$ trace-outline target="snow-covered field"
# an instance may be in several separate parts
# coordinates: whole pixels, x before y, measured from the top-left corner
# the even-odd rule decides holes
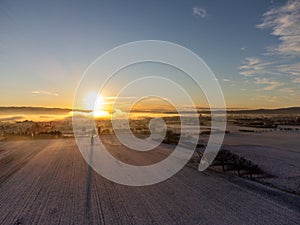
[[[0,188],[0,224],[13,224],[17,222],[25,224],[157,224],[298,224],[300,216],[300,197],[298,196],[267,187],[258,183],[208,171],[202,172],[186,167],[170,179],[158,184],[144,187],[131,187],[117,184],[107,180],[92,171],[89,177],[88,167],[77,148],[74,139],[61,139],[57,140],[47,140],[4,142],[0,142],[0,156],[9,152],[24,150],[31,153],[33,149],[39,150],[20,167],[2,181]],[[131,156],[130,151],[122,150],[122,146],[115,145],[111,150],[117,149],[116,157],[124,151],[127,158],[142,157],[140,154]],[[7,172],[4,168],[4,161],[0,166],[0,174],[2,178]],[[147,155],[150,160],[155,161],[157,153],[155,151]],[[11,167],[16,162],[16,158],[8,162]],[[114,143],[115,141],[108,138],[107,143]],[[136,158],[131,161],[140,161]]]
[[[266,172],[272,176],[270,177],[259,179],[260,182],[270,185],[283,190],[295,193],[300,194],[300,132],[290,131],[273,131],[271,132],[247,133],[231,134],[227,135],[224,142],[226,148],[239,155],[251,160]]]
[[[226,129],[230,130],[230,133],[225,135],[225,138],[223,144],[223,149],[227,149],[234,153],[251,161],[259,166],[265,172],[271,176],[263,178],[257,180],[263,183],[289,192],[300,194],[300,131],[292,130],[294,131],[285,131],[270,129],[256,129],[256,132],[239,132],[240,127],[234,126],[230,126]],[[205,142],[209,136],[202,137],[200,139]]]
[[[272,132],[271,129],[259,129],[262,131],[253,133],[247,132],[238,132],[234,129],[238,129],[238,127],[227,127],[232,132],[226,136],[223,144],[234,145],[256,145],[269,147],[300,152],[300,131],[283,131],[277,130]]]

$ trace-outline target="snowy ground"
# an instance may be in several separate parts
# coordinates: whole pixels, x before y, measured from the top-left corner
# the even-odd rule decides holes
[[[268,128],[264,133],[264,129],[260,129],[260,132],[247,133],[243,132],[237,132],[233,130],[238,128],[235,127],[228,127],[228,130],[233,131],[225,137],[224,144],[233,145],[256,145],[269,147],[300,152],[300,131],[279,131],[281,130],[272,131]]]
[[[275,187],[283,190],[295,193],[300,194],[300,152],[288,150],[284,150],[276,148],[261,146],[242,145],[240,146],[231,146],[225,147],[233,152],[254,162],[267,173],[271,175],[270,177],[259,178],[258,181]]]
[[[158,184],[144,187],[131,187],[117,184],[107,180],[92,171],[90,179],[88,173],[88,167],[77,148],[73,139],[61,139],[59,140],[47,140],[4,142],[0,142],[0,156],[24,149],[29,155],[35,148],[35,153],[9,176],[4,176],[7,172],[4,162],[0,161],[0,176],[4,178],[0,186],[0,224],[12,224],[18,222],[25,224],[158,224],[298,224],[300,216],[300,200],[299,196],[280,191],[260,184],[239,178],[207,171],[201,173],[194,169],[186,167],[170,179]],[[122,150],[122,146],[116,145],[114,140],[107,138],[107,143],[115,144],[113,149],[127,153],[126,158],[130,158],[132,162],[140,161],[141,155],[130,155],[130,151]],[[161,157],[155,151],[147,155],[150,161],[155,161]],[[19,161],[16,155],[14,159],[8,162],[10,166]],[[89,178],[91,186],[87,185]],[[117,157],[120,152],[114,153]]]
[[[265,129],[257,129],[259,132],[239,132],[240,127],[232,126],[227,128],[231,132],[226,135],[223,144],[223,148],[231,151],[243,157],[252,161],[265,171],[265,172],[273,176],[259,179],[257,180],[261,182],[285,191],[296,193],[300,196],[300,131],[285,131]],[[202,141],[207,141],[207,137],[201,137]]]

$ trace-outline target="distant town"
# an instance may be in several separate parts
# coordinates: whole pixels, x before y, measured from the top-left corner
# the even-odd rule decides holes
[[[0,140],[19,138],[66,138],[74,136],[72,125],[72,120],[69,118],[64,120],[60,120],[43,122],[37,122],[29,120],[17,121],[0,121]],[[229,113],[227,117],[229,125],[233,125],[239,127],[239,132],[254,132],[270,130],[293,131],[299,131],[300,119],[300,114],[289,115],[285,114],[245,114]],[[152,118],[148,117],[135,119],[130,119],[130,129],[135,134],[150,135],[149,123]],[[114,130],[112,126],[111,120],[105,119],[96,119],[97,133],[100,134],[113,134]],[[211,132],[210,127],[210,114],[199,114],[200,126],[205,127],[202,130],[202,134],[207,134]],[[176,126],[180,124],[180,117],[178,116],[166,117],[163,118],[169,130],[177,133]],[[83,126],[81,131],[82,135],[88,135],[92,133]],[[122,127],[122,120],[120,120],[119,132],[126,132]],[[183,119],[188,120],[188,115]]]

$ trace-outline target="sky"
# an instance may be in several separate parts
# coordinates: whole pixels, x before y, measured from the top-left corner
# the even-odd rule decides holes
[[[137,0],[117,1],[113,0],[83,1],[34,1],[0,0],[0,106],[36,106],[72,108],[74,93],[85,70],[95,59],[109,50],[122,44],[142,40],[162,40],[176,43],[189,49],[201,57],[212,70],[223,90],[227,107],[232,108],[273,108],[295,106],[300,106],[300,1],[292,1],[230,0],[224,1],[194,0]],[[113,92],[102,97],[112,98]]]

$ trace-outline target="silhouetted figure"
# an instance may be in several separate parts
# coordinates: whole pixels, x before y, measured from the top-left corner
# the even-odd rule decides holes
[[[92,130],[91,139],[91,145],[95,144],[94,143],[94,137],[96,133],[96,130],[94,129]]]
[[[91,145],[95,144],[94,143],[94,136],[92,134],[91,139]]]

